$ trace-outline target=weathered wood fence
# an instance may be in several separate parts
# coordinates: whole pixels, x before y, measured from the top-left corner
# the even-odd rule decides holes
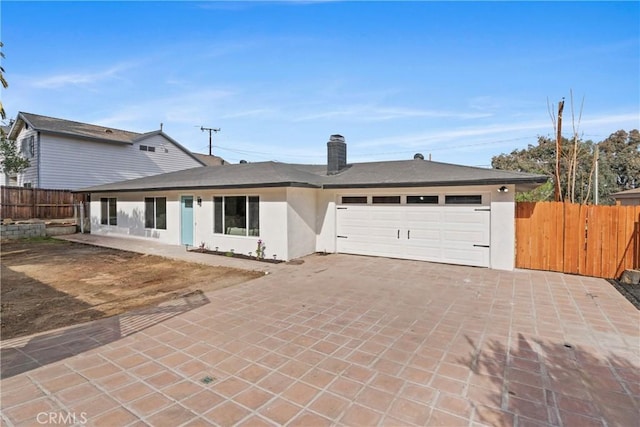
[[[619,278],[624,270],[640,268],[640,206],[607,206],[585,205],[557,202],[522,202],[516,204],[516,267],[521,268],[554,271],[606,278]]]
[[[85,194],[73,193],[67,190],[55,190],[32,188],[0,186],[0,218],[5,219],[19,220],[34,219],[55,219],[70,218],[74,217],[74,205],[81,203],[87,202],[87,197]]]

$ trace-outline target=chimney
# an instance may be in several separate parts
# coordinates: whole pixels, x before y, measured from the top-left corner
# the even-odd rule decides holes
[[[336,174],[346,167],[347,163],[347,155],[345,139],[342,135],[334,134],[336,135],[331,135],[327,145],[327,174],[331,175]]]

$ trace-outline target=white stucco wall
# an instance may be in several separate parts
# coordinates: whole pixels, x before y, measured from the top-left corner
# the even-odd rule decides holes
[[[316,192],[316,252],[336,253],[336,214],[335,210],[336,204],[336,191],[328,190],[324,190]]]
[[[288,248],[288,255],[290,259],[297,258],[315,252],[316,248],[316,192],[321,190],[306,188],[294,188],[287,188],[287,222]]]
[[[273,258],[274,253],[278,259],[285,260],[289,259],[287,243],[287,229],[286,220],[287,212],[285,187],[268,189],[219,190],[193,191],[195,201],[198,197],[202,197],[202,206],[198,206],[194,201],[194,216],[196,221],[194,237],[194,243],[197,247],[203,242],[213,251],[216,247],[221,251],[229,251],[233,249],[235,253],[241,253],[246,255],[250,252],[255,256],[258,240],[262,240],[265,247],[265,257]],[[213,233],[214,209],[213,196],[258,196],[260,200],[260,236],[237,236]]]
[[[255,256],[258,240],[262,240],[265,247],[265,257],[273,258],[274,253],[280,260],[289,260],[287,217],[288,213],[286,188],[267,189],[223,190],[216,191],[208,190],[136,192],[110,193],[91,193],[91,233],[146,238],[168,244],[179,245],[181,241],[181,212],[180,201],[182,196],[193,196],[194,200],[193,212],[194,216],[194,246],[198,246],[202,243],[211,250],[229,251],[233,249],[235,253],[247,254],[251,251]],[[234,236],[213,233],[214,196],[258,196],[260,200],[260,236]],[[167,230],[144,229],[144,197],[167,197]],[[116,197],[117,201],[117,226],[102,225],[100,219],[101,211],[100,198]],[[199,196],[202,200],[202,204],[198,205],[197,200]]]
[[[143,194],[132,192],[130,193],[92,193],[90,207],[91,234],[95,234],[124,236],[142,238],[147,238],[167,244],[180,244],[180,224],[179,220],[180,210],[180,198],[178,192],[152,192]],[[166,207],[167,211],[167,230],[144,228],[145,211],[144,197],[167,197]],[[101,225],[101,198],[117,198],[117,225]]]
[[[91,211],[92,233],[113,234],[152,239],[171,244],[180,244],[180,196],[194,196],[194,247],[204,243],[207,248],[246,254],[255,254],[258,240],[263,240],[267,257],[288,260],[319,251],[336,252],[336,201],[340,195],[408,195],[483,194],[483,199],[490,208],[490,268],[502,270],[513,270],[515,263],[515,216],[514,186],[510,184],[508,193],[498,193],[498,186],[479,186],[457,187],[324,190],[300,188],[247,189],[239,190],[208,190],[107,194],[92,194]],[[213,233],[214,196],[258,196],[260,200],[260,236],[236,236]],[[144,197],[167,197],[167,230],[150,230],[144,228]],[[111,226],[100,224],[100,198],[117,197],[118,226]],[[196,202],[199,196],[202,200],[201,206]]]
[[[489,187],[491,196],[491,263],[490,267],[494,269],[512,271],[515,267],[515,185],[506,185],[509,191],[505,193],[497,192],[498,186]]]

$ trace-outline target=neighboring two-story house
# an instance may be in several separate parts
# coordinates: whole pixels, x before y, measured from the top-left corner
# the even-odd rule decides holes
[[[75,189],[143,177],[197,167],[206,166],[206,163],[161,130],[144,133],[137,133],[113,128],[20,112],[9,132],[9,138],[16,141],[23,156],[30,160],[30,167],[16,177],[4,177],[6,184],[49,189]]]

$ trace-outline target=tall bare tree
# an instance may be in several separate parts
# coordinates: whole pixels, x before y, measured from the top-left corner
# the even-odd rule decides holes
[[[0,67],[0,83],[5,90],[8,86],[8,83],[5,78],[4,75],[5,71],[1,64]],[[2,120],[6,119],[6,115],[1,99],[0,101],[0,116]],[[4,53],[0,50],[0,61],[5,58],[5,57]],[[3,44],[0,40],[0,49],[2,49],[3,45]]]

